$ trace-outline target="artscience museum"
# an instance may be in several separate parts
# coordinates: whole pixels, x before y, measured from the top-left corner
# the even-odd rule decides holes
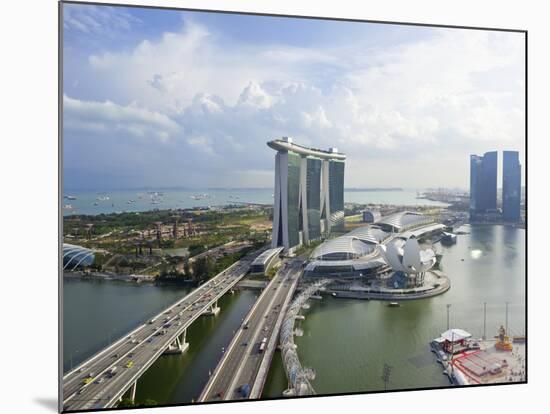
[[[333,277],[341,280],[363,278],[367,279],[390,273],[400,273],[405,277],[421,281],[425,272],[433,267],[436,262],[436,255],[433,249],[426,247],[422,248],[420,241],[430,241],[438,239],[446,229],[445,225],[436,222],[432,217],[409,211],[405,211],[389,215],[370,225],[359,227],[339,237],[326,240],[312,252],[305,270],[305,275],[313,277]]]

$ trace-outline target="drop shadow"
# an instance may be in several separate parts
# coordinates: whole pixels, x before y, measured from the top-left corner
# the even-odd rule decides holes
[[[49,410],[49,411],[57,413],[58,411],[58,402],[57,398],[45,397],[37,397],[39,398],[34,398],[34,402],[43,407]]]

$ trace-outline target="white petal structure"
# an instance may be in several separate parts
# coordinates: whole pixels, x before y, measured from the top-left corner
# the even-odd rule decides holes
[[[387,263],[391,266],[394,271],[398,271],[410,274],[422,273],[430,269],[435,264],[436,260],[435,252],[431,249],[420,250],[419,243],[415,237],[411,236],[408,240],[404,241],[399,239],[393,241],[387,245],[379,245],[379,250],[381,255]]]
[[[402,263],[405,268],[409,269],[408,273],[414,273],[419,271],[422,267],[421,259],[419,254],[420,248],[416,237],[411,236],[407,241],[403,249],[404,253]]]

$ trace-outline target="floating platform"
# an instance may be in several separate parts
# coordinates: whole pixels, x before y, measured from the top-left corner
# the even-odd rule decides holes
[[[441,337],[431,342],[431,349],[436,355],[437,363],[442,364],[444,374],[448,376],[453,384],[462,385],[494,384],[501,383],[516,383],[526,381],[525,346],[526,336],[518,336],[513,338],[520,338],[519,341],[510,342],[504,333],[502,337],[488,340],[475,340],[468,338],[456,344],[456,349],[452,349],[452,353],[441,344]],[[503,342],[507,346],[502,346]]]

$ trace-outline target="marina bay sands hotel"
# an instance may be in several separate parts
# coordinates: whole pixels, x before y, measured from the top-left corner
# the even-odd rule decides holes
[[[283,246],[286,252],[292,252],[296,247],[327,236],[331,233],[344,232],[344,186],[345,154],[339,153],[336,148],[331,148],[327,151],[305,147],[295,144],[289,136],[279,139],[268,142],[268,146],[277,151],[275,158],[275,183],[272,240],[272,247]]]

